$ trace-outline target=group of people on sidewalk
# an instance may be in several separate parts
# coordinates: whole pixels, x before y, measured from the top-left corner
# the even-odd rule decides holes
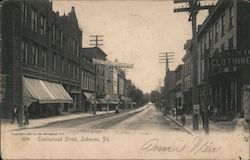
[[[17,120],[18,125],[21,120],[22,123],[22,119],[20,119],[19,114],[19,109],[17,105],[16,104],[13,106],[12,115],[12,120],[11,124],[14,124],[15,120],[16,118]],[[24,113],[23,111],[24,119],[25,120],[23,124],[26,125],[30,124],[29,123],[29,117],[28,108],[25,104],[24,109]]]

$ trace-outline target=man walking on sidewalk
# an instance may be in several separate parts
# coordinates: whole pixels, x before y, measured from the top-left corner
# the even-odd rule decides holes
[[[18,108],[16,104],[13,106],[12,116],[12,120],[11,124],[13,124],[15,120],[15,117],[17,119],[17,123],[19,123],[18,110]]]

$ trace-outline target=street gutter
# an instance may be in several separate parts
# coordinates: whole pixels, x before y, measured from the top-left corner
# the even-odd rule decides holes
[[[184,126],[179,122],[170,116],[168,115],[163,115],[173,121],[179,126],[183,128],[188,134],[193,135],[198,135],[196,133]]]

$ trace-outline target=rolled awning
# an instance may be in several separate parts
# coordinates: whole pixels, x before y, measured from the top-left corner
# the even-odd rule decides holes
[[[33,102],[39,102],[40,104],[53,103],[73,103],[73,100],[61,84],[49,82],[47,81],[23,77],[24,98],[24,101]]]

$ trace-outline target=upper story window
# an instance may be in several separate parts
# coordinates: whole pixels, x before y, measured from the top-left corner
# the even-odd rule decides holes
[[[201,38],[200,45],[200,53],[202,56],[203,52],[203,40]]]
[[[207,35],[205,35],[204,38],[204,50],[208,49],[207,48]]]
[[[57,58],[56,54],[53,54],[53,70],[55,73],[57,66]]]
[[[209,33],[209,45],[208,43],[210,49],[212,45],[212,30],[210,30]]]
[[[221,46],[221,52],[224,52],[225,46],[223,43]]]
[[[42,65],[43,66],[41,67],[46,68],[47,64],[47,53],[46,49],[42,48],[44,49],[41,49]]]
[[[233,22],[234,16],[233,7],[232,5],[229,9],[229,28],[230,30],[233,26]]]
[[[25,27],[27,24],[27,17],[28,11],[28,7],[26,3],[22,3],[22,23]]]
[[[79,44],[77,42],[76,49],[76,54],[78,58],[79,56]]]
[[[229,50],[233,49],[234,47],[234,42],[233,37],[231,37],[228,42],[228,46]]]
[[[56,27],[57,26],[53,25],[52,30],[52,42],[55,42],[56,40]]]
[[[47,34],[46,33],[46,21],[45,17],[41,16],[40,19],[41,26],[40,30],[40,34],[43,35]]]
[[[31,30],[35,31],[36,33],[37,29],[37,20],[38,16],[37,15],[37,11],[35,9],[31,9]]]
[[[221,36],[224,36],[225,34],[225,14],[223,14],[221,18]]]
[[[25,63],[27,63],[27,61],[28,57],[27,59],[28,53],[28,45],[27,41],[23,40],[21,44],[22,59],[22,61]]]
[[[64,68],[65,64],[65,60],[66,59],[62,58],[61,69],[62,67],[62,73],[65,73],[65,69]]]
[[[218,26],[218,22],[216,22],[215,25],[215,42],[219,41],[218,40],[218,34],[219,30]]]
[[[63,45],[63,34],[61,30],[60,32],[60,46],[62,49]]]
[[[37,45],[33,44],[32,49],[32,65],[38,66],[37,65],[38,53],[38,49]]]

